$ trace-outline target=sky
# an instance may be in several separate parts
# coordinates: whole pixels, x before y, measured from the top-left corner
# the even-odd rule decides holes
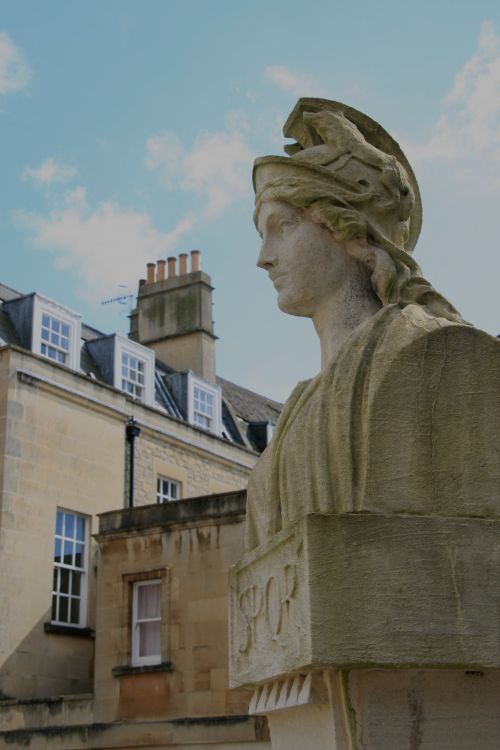
[[[147,262],[195,249],[202,251],[202,267],[213,279],[218,374],[278,400],[285,400],[297,381],[314,376],[320,367],[318,342],[310,321],[280,313],[268,275],[255,266],[260,242],[252,221],[251,165],[256,156],[283,153],[282,125],[299,96],[322,96],[355,106],[382,124],[400,142],[414,169],[421,189],[424,216],[422,232],[414,254],[425,276],[474,324],[495,335],[500,333],[500,251],[496,221],[500,213],[500,3],[483,0],[357,1],[229,0],[0,0],[0,259],[0,281],[24,293],[37,291],[81,313],[85,322],[107,332],[127,332],[129,305],[101,301],[136,292]]]

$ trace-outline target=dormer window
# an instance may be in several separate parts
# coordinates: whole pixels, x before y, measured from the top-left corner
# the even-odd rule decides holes
[[[41,354],[62,364],[67,364],[70,351],[70,326],[61,320],[43,312],[41,324],[41,339],[40,352]]]
[[[75,370],[80,370],[81,320],[79,315],[51,300],[36,294],[33,297],[32,320],[32,338],[31,347],[32,351]]]
[[[106,382],[123,391],[130,397],[147,405],[153,405],[154,399],[155,355],[152,350],[117,334],[94,339],[87,342],[87,347],[91,355],[95,360]]]
[[[205,380],[191,371],[173,373],[168,376],[168,383],[179,409],[183,416],[190,424],[220,436],[222,435],[222,398],[220,386]]]
[[[189,370],[187,376],[187,402],[187,417],[189,422],[201,428],[216,434],[220,436],[222,429],[222,403],[220,387],[204,380],[195,375]]]
[[[114,334],[114,385],[122,390],[132,398],[149,405],[154,403],[154,386],[155,356],[152,350],[135,342]]]
[[[214,394],[196,384],[195,383],[193,390],[193,420],[195,424],[205,429],[210,430],[212,429],[214,414]]]
[[[132,396],[138,400],[143,400],[145,387],[145,362],[137,357],[126,352],[122,352],[121,357],[121,388]]]

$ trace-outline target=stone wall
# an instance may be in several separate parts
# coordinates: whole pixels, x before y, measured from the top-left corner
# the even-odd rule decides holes
[[[222,495],[102,515],[99,537],[100,555],[97,608],[96,674],[95,679],[96,721],[171,719],[187,717],[246,715],[248,706],[249,692],[229,690],[227,670],[227,569],[240,555],[243,539],[245,492]],[[131,667],[131,632],[130,587],[133,581],[147,575],[161,575],[163,583],[162,604],[162,666],[148,669]]]
[[[219,459],[203,451],[197,450],[188,451],[183,447],[168,442],[161,436],[149,430],[143,430],[140,436],[135,442],[135,470],[136,478],[134,490],[134,505],[144,505],[156,502],[156,481],[159,474],[179,482],[181,486],[181,498],[188,498],[218,492],[237,490],[246,488],[248,477],[248,469],[223,459]]]
[[[91,534],[97,532],[97,513],[124,507],[128,450],[124,429],[131,416],[141,425],[141,436],[137,439],[136,492],[138,503],[156,503],[156,475],[160,473],[182,482],[184,497],[243,487],[256,458],[255,454],[128,399],[117,390],[30,353],[11,347],[0,350],[0,610],[0,698],[41,698],[68,693],[85,693],[92,689],[94,643],[90,633],[73,631],[72,635],[45,631],[44,626],[50,619],[55,518],[58,507],[89,516]],[[88,611],[86,625],[92,630],[95,626],[95,589],[96,545],[90,538],[88,568]]]

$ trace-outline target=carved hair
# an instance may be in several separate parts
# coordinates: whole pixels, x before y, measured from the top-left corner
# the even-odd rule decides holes
[[[371,285],[383,305],[396,304],[403,308],[411,303],[421,305],[434,315],[455,322],[464,322],[457,310],[422,276],[418,265],[404,248],[407,244],[411,214],[414,206],[414,194],[406,172],[396,158],[367,143],[353,124],[340,114],[322,113],[303,117],[323,135],[324,145],[303,149],[291,157],[267,157],[257,160],[255,169],[256,197],[255,221],[263,201],[280,200],[307,210],[311,218],[329,229],[338,240],[357,240],[356,258],[371,267]],[[337,137],[340,129],[342,138]]]

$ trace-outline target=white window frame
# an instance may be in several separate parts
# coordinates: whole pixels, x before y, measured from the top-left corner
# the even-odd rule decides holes
[[[163,616],[162,596],[163,592],[163,579],[156,577],[152,579],[136,581],[132,582],[132,611],[131,646],[132,666],[150,666],[160,664],[162,660],[161,650]],[[155,585],[159,586],[160,596],[160,617],[138,620],[138,594],[140,587]],[[160,653],[152,655],[140,656],[139,652],[140,638],[140,624],[146,622],[159,622],[160,638]]]
[[[79,619],[77,623],[69,622],[58,617],[57,604],[56,617],[50,617],[53,624],[69,627],[78,628],[85,627],[87,615],[88,566],[89,553],[90,525],[90,517],[66,508],[58,507],[56,511],[56,522],[54,532],[53,576],[57,576],[58,585],[52,587],[52,597],[51,606],[53,606],[54,596],[58,599],[66,593],[60,591],[60,579],[62,570],[69,572],[70,582],[68,593],[68,614],[70,610],[71,598],[78,598],[80,603],[79,610]],[[82,519],[84,523],[83,548],[83,564],[81,568],[74,565],[69,565],[63,562],[55,563],[55,548],[57,539],[61,539],[61,560],[64,553],[64,540],[72,541],[74,546],[78,541],[76,535],[76,525],[73,537],[65,537],[65,515],[71,515],[76,519]],[[71,597],[72,582],[72,573],[80,573],[80,592],[78,597]],[[57,533],[57,512],[63,513],[63,526],[61,535]]]
[[[122,391],[130,398],[144,404],[151,406],[154,402],[154,388],[155,356],[154,351],[137,343],[116,334],[114,337],[115,344],[114,351],[114,386]],[[122,354],[126,354],[139,360],[144,366],[144,393],[142,398],[134,398],[133,395],[122,389]]]
[[[188,373],[188,421],[192,424],[200,429],[206,429],[210,432],[220,435],[222,434],[222,400],[220,387],[195,376],[190,370]],[[213,396],[213,416],[212,423],[209,428],[205,428],[196,423],[195,419],[194,398],[194,393],[195,387],[205,391]]]
[[[41,347],[43,342],[42,335],[42,316],[45,314],[58,321],[69,326],[69,349],[67,353],[67,361],[62,365],[75,370],[80,370],[81,328],[81,316],[77,313],[72,311],[45,297],[35,294],[33,304],[32,333],[31,349],[34,353],[39,355],[51,362],[61,363],[41,353]]]
[[[157,478],[156,500],[159,505],[166,502],[176,502],[182,498],[182,486],[180,482],[160,474],[158,474]],[[161,484],[168,483],[168,490],[166,493],[163,491],[164,487],[159,485]],[[171,490],[174,486],[176,490],[176,497],[171,497]]]

